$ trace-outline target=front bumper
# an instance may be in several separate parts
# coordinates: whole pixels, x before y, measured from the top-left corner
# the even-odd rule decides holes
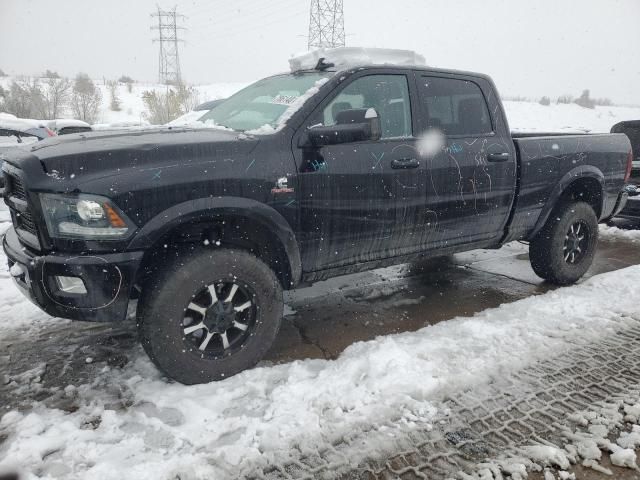
[[[111,254],[79,255],[50,254],[41,256],[31,253],[21,245],[15,231],[12,227],[4,236],[3,245],[15,283],[30,300],[50,315],[67,319],[103,322],[108,321],[119,321],[126,318],[130,295],[134,280],[144,252],[131,252]],[[56,276],[77,277],[83,281],[87,293],[69,293],[61,290],[56,281]]]

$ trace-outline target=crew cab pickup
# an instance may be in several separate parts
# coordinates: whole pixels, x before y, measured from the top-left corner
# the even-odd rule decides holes
[[[295,61],[293,71],[260,80],[225,100],[201,119],[210,128],[171,128],[131,132],[97,132],[53,138],[7,156],[3,169],[6,181],[5,199],[14,223],[2,241],[15,282],[40,307],[53,316],[87,321],[122,321],[135,300],[140,341],[155,364],[170,377],[187,384],[223,379],[258,363],[277,336],[283,312],[282,291],[334,276],[409,261],[419,256],[440,256],[478,248],[496,248],[515,240],[530,241],[530,261],[536,273],[551,283],[566,284],[577,281],[591,265],[598,237],[598,224],[620,212],[627,200],[623,188],[632,166],[630,142],[624,134],[580,135],[512,134],[493,80],[481,74],[432,68],[422,65],[419,56],[398,52],[396,65],[368,50],[353,63],[337,50]]]

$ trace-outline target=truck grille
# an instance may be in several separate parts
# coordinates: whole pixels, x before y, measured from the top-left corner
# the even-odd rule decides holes
[[[5,193],[6,202],[10,209],[13,222],[19,237],[28,246],[39,249],[38,231],[28,200],[26,189],[20,175],[20,170],[5,163],[4,167]]]
[[[37,229],[30,211],[20,213],[16,213],[17,226],[30,233],[35,236],[37,236]]]
[[[22,181],[19,177],[8,174],[8,180],[7,185],[9,194],[17,198],[22,200],[26,200],[26,192],[23,185]]]

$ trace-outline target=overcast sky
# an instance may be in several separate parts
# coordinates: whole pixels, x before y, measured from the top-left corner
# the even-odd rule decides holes
[[[587,87],[595,97],[608,97],[617,102],[640,105],[640,0],[344,0],[347,45],[404,48],[416,50],[425,56],[429,65],[478,71],[492,75],[503,95],[519,95],[537,98],[543,95],[554,97],[566,93],[576,96]],[[244,82],[287,69],[287,60],[292,54],[306,50],[310,0],[106,0],[0,0],[0,68],[10,74],[35,74],[49,68],[70,76],[82,70],[95,77],[116,78],[124,73],[142,81],[157,81],[158,45],[153,43],[152,19],[150,15],[158,3],[163,8],[176,8],[187,17],[183,20],[185,42],[180,48],[183,77],[191,83]]]

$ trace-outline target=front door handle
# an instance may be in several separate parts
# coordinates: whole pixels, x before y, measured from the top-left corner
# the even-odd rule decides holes
[[[504,153],[491,153],[487,155],[487,161],[492,162],[505,162],[509,160],[510,156],[510,154],[506,152],[502,152]]]
[[[420,164],[418,160],[414,158],[403,158],[399,159],[394,159],[391,163],[391,169],[410,169],[419,167]]]

